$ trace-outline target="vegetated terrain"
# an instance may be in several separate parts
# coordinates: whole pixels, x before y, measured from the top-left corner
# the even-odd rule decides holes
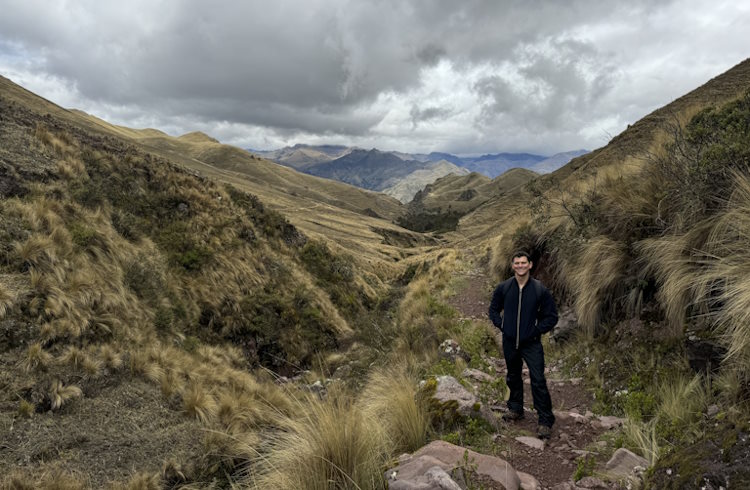
[[[493,179],[477,173],[466,175],[450,175],[440,178],[417,193],[396,222],[406,228],[421,232],[445,232],[455,230],[461,218],[488,201],[500,198],[512,193],[537,176],[534,172],[521,168],[514,168]]]
[[[588,457],[542,466],[546,453],[528,455],[537,467],[518,466],[548,485],[593,474],[603,477],[603,464],[617,447],[625,446],[650,461],[644,484],[652,488],[741,488],[748,485],[750,362],[750,256],[750,60],[637,122],[601,149],[574,160],[556,172],[493,195],[459,220],[456,230],[437,238],[393,225],[399,206],[372,194],[300,180],[256,159],[259,168],[201,133],[172,138],[152,130],[130,131],[50,104],[3,80],[0,105],[0,473],[7,488],[208,488],[384,488],[383,474],[394,458],[438,438],[525,464],[509,437],[525,430],[459,417],[430,399],[431,377],[450,373],[469,386],[464,367],[490,372],[494,379],[477,387],[482,405],[501,405],[506,392],[493,331],[472,306],[491,293],[491,284],[507,276],[510,252],[523,247],[533,254],[536,275],[552,289],[561,308],[577,324],[567,341],[547,346],[549,361],[561,379],[552,388],[561,409],[575,409],[565,377],[580,378],[588,391],[582,408],[628,418],[624,428],[614,433],[575,432],[560,422],[569,442],[552,435],[559,454],[586,449]],[[438,357],[438,344],[451,337],[470,355],[454,360]],[[287,184],[301,194],[284,197]],[[336,204],[348,194],[358,201]]]

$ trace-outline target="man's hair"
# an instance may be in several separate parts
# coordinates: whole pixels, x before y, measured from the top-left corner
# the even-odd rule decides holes
[[[529,262],[531,262],[531,258],[530,254],[525,251],[520,250],[514,253],[513,257],[512,255],[512,260],[516,259],[517,258],[525,257]]]

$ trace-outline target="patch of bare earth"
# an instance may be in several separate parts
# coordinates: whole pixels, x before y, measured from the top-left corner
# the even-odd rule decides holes
[[[537,416],[534,412],[527,370],[524,365],[524,394],[525,416],[523,420],[504,424],[495,441],[500,447],[500,455],[516,469],[534,476],[544,488],[551,488],[559,484],[570,481],[577,468],[578,460],[585,457],[588,451],[606,429],[600,427],[583,417],[591,408],[594,398],[576,380],[564,379],[555,371],[555,367],[547,367],[547,380],[554,408],[558,416],[551,436],[543,449],[534,449],[514,439],[519,436],[537,437]],[[489,323],[488,308],[494,286],[479,269],[462,275],[464,286],[447,302],[459,311],[462,317]],[[496,366],[496,376],[505,376],[505,364],[501,359]],[[504,412],[505,408],[502,404],[497,409]],[[581,416],[569,416],[570,411]]]
[[[0,475],[7,475],[15,470],[37,476],[47,469],[62,469],[82,478],[90,488],[102,488],[109,482],[128,480],[135,472],[159,472],[165,461],[172,460],[178,463],[189,462],[199,456],[204,433],[198,423],[176,412],[175,407],[170,407],[157,386],[132,378],[102,386],[84,388],[82,397],[69,402],[56,412],[35,413],[29,418],[22,417],[16,412],[18,401],[4,395],[0,403]]]

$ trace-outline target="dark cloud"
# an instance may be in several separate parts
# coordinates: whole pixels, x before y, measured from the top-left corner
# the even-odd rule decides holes
[[[232,141],[241,145],[241,128],[254,137],[278,142],[291,137],[326,137],[378,146],[391,143],[404,150],[452,150],[471,147],[481,151],[545,148],[554,143],[561,150],[594,145],[597,124],[611,133],[740,61],[748,9],[736,4],[695,0],[654,2],[641,0],[627,2],[576,0],[568,2],[508,0],[413,0],[282,0],[275,2],[196,1],[160,2],[137,0],[120,4],[93,1],[59,2],[0,0],[0,69],[32,84],[31,89],[51,90],[76,107],[103,115],[105,111],[123,125],[150,120],[156,125],[189,131],[200,125],[202,130],[221,132],[231,127]],[[653,81],[656,74],[665,77],[659,84]],[[246,146],[260,146],[247,139]]]

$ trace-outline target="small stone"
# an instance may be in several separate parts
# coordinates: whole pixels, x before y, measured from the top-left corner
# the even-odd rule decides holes
[[[520,436],[515,438],[515,440],[525,445],[539,450],[543,450],[545,446],[545,442],[540,439],[532,437],[524,436]]]
[[[469,378],[481,382],[492,382],[494,378],[488,374],[482,371],[475,369],[469,368],[465,368],[461,375],[465,378]]]
[[[717,416],[720,412],[720,408],[718,405],[714,404],[710,405],[707,409],[707,414],[708,418],[713,418]]]

